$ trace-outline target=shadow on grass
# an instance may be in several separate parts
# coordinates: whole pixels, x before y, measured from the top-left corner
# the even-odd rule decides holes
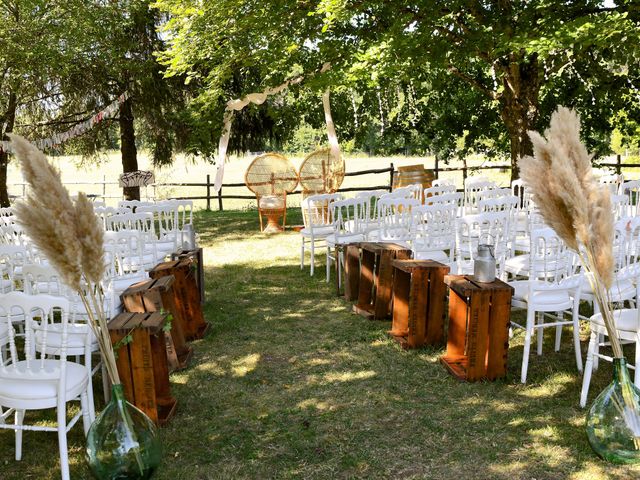
[[[496,382],[462,383],[450,377],[437,360],[444,350],[432,347],[410,352],[403,351],[386,335],[391,323],[368,321],[350,313],[350,305],[335,296],[320,274],[312,279],[295,264],[256,268],[249,264],[236,264],[208,272],[213,291],[220,292],[207,308],[207,316],[214,324],[214,334],[201,342],[195,366],[178,376],[177,392],[188,393],[181,407],[194,412],[189,423],[172,424],[169,428],[177,439],[196,427],[212,445],[206,452],[184,452],[178,440],[172,445],[183,459],[207,472],[234,473],[243,478],[328,478],[335,475],[346,478],[590,478],[629,478],[632,469],[606,467],[591,453],[583,428],[584,411],[578,407],[580,380],[567,328],[561,351],[553,353],[553,334],[546,335],[544,356],[531,355],[529,385],[518,384],[522,351],[521,338],[516,336],[509,356],[509,378]],[[604,387],[609,376],[604,365],[592,387],[592,393]],[[202,412],[203,402],[209,402],[210,410]]]

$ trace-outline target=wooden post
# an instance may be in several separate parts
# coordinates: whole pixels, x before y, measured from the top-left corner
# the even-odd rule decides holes
[[[206,210],[210,212],[210,174],[206,174]]]
[[[218,203],[219,211],[223,211],[223,205],[222,190],[222,186],[221,186],[218,192]]]
[[[437,153],[435,156],[435,164],[434,173],[435,179],[439,179],[439,159]]]
[[[393,183],[394,169],[394,165],[392,161],[390,164],[390,174],[389,187],[389,191],[392,191]]]
[[[621,173],[621,156],[622,155],[618,154],[616,156],[616,172],[619,176]]]
[[[103,175],[103,191],[102,196],[106,205],[106,175]]]

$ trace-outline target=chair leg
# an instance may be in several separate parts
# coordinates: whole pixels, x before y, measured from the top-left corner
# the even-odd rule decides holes
[[[330,279],[331,260],[330,251],[330,247],[331,246],[327,245],[326,258],[326,282],[328,283]]]
[[[635,356],[635,360],[634,383],[635,385],[640,388],[640,335],[636,335]]]
[[[542,355],[543,345],[543,333],[544,315],[542,312],[538,312],[537,317],[537,342],[536,346],[537,350],[537,355]]]
[[[312,240],[310,243],[310,256],[311,254],[310,263],[310,276],[314,276],[315,264],[315,241]]]
[[[61,476],[62,480],[70,480],[69,466],[68,461],[68,451],[66,431],[66,402],[63,400],[59,400],[57,408],[57,426],[59,446],[60,460]]]
[[[83,426],[85,437],[87,436],[90,427],[95,417],[92,417],[89,397],[88,392],[83,392],[80,398],[81,406],[83,421]],[[90,387],[88,385],[88,390]]]
[[[15,430],[15,460],[20,461],[22,457],[22,449],[23,429],[19,428]],[[23,424],[25,414],[25,410],[16,410],[14,415],[15,417],[15,425],[20,428]]]
[[[527,319],[525,333],[525,339],[524,343],[522,364],[521,375],[521,381],[524,385],[526,383],[530,350],[532,332],[534,327],[535,317],[535,311],[531,310],[527,310]]]
[[[593,366],[593,370],[598,370],[599,364],[599,356],[598,358],[600,343],[602,343],[604,339],[602,335],[598,334],[596,343],[594,347],[594,353]]]
[[[554,349],[556,353],[560,350],[562,333],[563,326],[559,324],[556,328],[555,342]],[[558,311],[557,316],[558,321],[562,321],[563,319],[563,313]]]
[[[590,338],[587,354],[586,362],[584,371],[583,380],[580,399],[580,405],[583,409],[586,405],[586,402],[588,394],[593,367],[594,351],[595,344],[597,341],[597,334],[594,332],[592,332]]]
[[[305,246],[305,242],[304,237],[302,237],[301,246],[300,266],[301,271],[304,267],[304,260]]]
[[[574,346],[577,367],[579,372],[583,372],[583,365],[581,353],[580,338],[580,326],[579,309],[579,305],[576,305],[572,313],[573,334]]]

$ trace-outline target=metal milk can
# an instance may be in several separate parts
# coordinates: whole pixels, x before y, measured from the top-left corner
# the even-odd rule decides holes
[[[496,277],[496,261],[492,245],[486,244],[479,244],[478,247],[477,255],[474,261],[474,280],[483,283],[489,283],[494,281]]]

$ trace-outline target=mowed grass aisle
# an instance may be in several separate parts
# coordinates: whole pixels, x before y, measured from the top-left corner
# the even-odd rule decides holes
[[[190,369],[172,375],[173,391],[179,403],[177,415],[161,432],[165,450],[164,464],[156,479],[424,478],[429,479],[628,479],[640,477],[640,469],[607,465],[592,454],[583,429],[585,411],[577,407],[581,378],[576,370],[568,329],[564,335],[561,353],[554,353],[550,328],[542,358],[532,355],[527,386],[518,384],[522,349],[522,333],[513,338],[509,359],[509,377],[502,382],[466,384],[451,378],[437,360],[444,351],[436,347],[404,352],[386,335],[391,322],[368,321],[350,313],[350,305],[335,296],[333,284],[324,283],[324,257],[319,255],[315,278],[299,268],[299,234],[292,232],[270,236],[258,233],[256,212],[202,212],[196,219],[205,253],[207,292],[206,316],[213,326],[207,338],[194,343],[195,353]],[[14,462],[13,431],[0,431],[0,479],[59,478],[56,434],[25,432],[23,461]],[[82,429],[77,427],[69,435],[73,478],[89,478],[84,466]],[[610,379],[611,367],[604,362],[592,381],[592,394],[601,390]],[[288,223],[300,223],[299,213],[291,211]],[[35,415],[30,418],[45,422],[52,417]]]

